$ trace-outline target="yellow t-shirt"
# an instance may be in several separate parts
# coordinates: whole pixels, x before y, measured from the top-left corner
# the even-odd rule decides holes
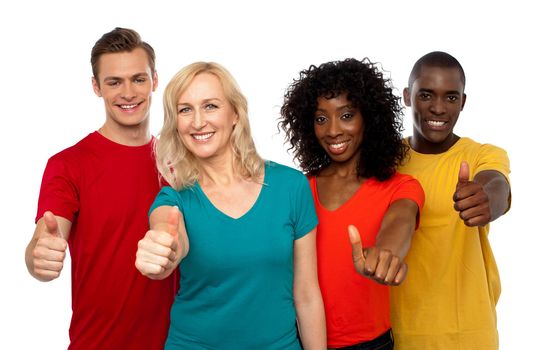
[[[422,154],[410,149],[409,158],[399,172],[409,174],[419,180],[425,192],[426,200],[420,219],[420,225],[413,237],[412,244],[406,259],[409,268],[407,277],[402,285],[391,289],[391,319],[395,340],[395,349],[405,350],[498,349],[498,338],[495,307],[501,291],[499,275],[488,239],[489,225],[482,227],[466,227],[453,207],[453,195],[456,188],[461,161],[467,161],[470,169],[470,180],[477,173],[484,170],[495,170],[501,173],[508,179],[509,169],[509,160],[505,151],[492,145],[477,143],[468,138],[461,138],[446,152],[439,154]]]

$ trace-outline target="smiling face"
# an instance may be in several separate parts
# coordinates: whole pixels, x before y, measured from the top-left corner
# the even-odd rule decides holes
[[[362,115],[358,108],[355,108],[347,98],[347,94],[345,93],[332,98],[319,97],[314,119],[314,131],[320,145],[324,149],[331,159],[332,163],[349,163],[356,166],[360,153],[363,139],[364,123]]]
[[[414,81],[411,87],[404,89],[404,99],[406,106],[412,107],[413,121],[413,135],[411,139],[411,145],[414,150],[421,153],[436,154],[447,151],[459,138],[452,132],[467,99],[464,93],[464,87],[459,70],[455,68],[429,67],[423,66],[418,77]]]
[[[129,52],[109,53],[100,56],[98,66],[98,81],[93,77],[93,89],[96,95],[103,98],[106,111],[106,125],[113,128],[122,128],[147,127],[152,94],[157,86],[157,78],[150,68],[146,52],[141,47]]]
[[[178,113],[177,122],[178,133],[184,145],[196,158],[203,159],[217,158],[223,156],[232,156],[232,148],[230,144],[230,139],[234,128],[239,118],[226,96],[220,81],[215,75],[208,73],[202,73],[195,76],[191,82],[178,99],[177,108]]]

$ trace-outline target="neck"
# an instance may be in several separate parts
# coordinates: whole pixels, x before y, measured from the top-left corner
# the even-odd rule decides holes
[[[240,179],[241,175],[232,153],[230,152],[220,157],[213,157],[209,159],[201,160],[199,166],[201,174],[199,180],[201,185],[205,185],[210,184],[215,185],[226,186]]]
[[[124,126],[112,123],[108,123],[108,121],[98,130],[101,135],[112,141],[122,145],[129,146],[141,146],[147,144],[151,139],[150,131],[149,130],[148,122],[147,120],[143,123],[138,125],[132,126]]]
[[[358,178],[358,171],[357,166],[360,156],[359,152],[350,159],[344,162],[332,162],[325,168],[320,171],[319,176],[332,176],[347,179],[353,178],[356,179]]]
[[[436,143],[431,142],[421,137],[417,137],[413,136],[408,139],[411,148],[415,151],[419,153],[426,154],[440,154],[445,152],[449,150],[460,138],[460,137],[452,133],[445,139],[442,142]]]

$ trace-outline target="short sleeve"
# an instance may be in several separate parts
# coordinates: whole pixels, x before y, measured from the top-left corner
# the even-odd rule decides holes
[[[504,175],[509,183],[510,164],[509,159],[507,153],[504,149],[498,147],[490,144],[483,144],[479,150],[475,169],[471,170],[472,176],[482,171],[487,170],[494,170],[499,172]]]
[[[148,214],[148,218],[154,210],[158,207],[163,206],[177,206],[183,215],[184,213],[182,203],[180,199],[179,192],[169,186],[165,186],[160,190],[150,208]]]
[[[297,171],[295,177],[291,180],[293,184],[292,198],[293,202],[292,211],[292,216],[294,224],[294,230],[295,240],[304,236],[317,226],[318,222],[311,190],[307,178],[301,173]]]
[[[79,210],[79,199],[77,179],[78,179],[77,173],[79,168],[74,164],[71,165],[68,160],[58,155],[55,155],[49,159],[43,174],[38,203],[38,207],[35,222],[39,220],[46,211],[51,211],[54,215],[62,217],[74,223],[76,214]]]
[[[418,208],[418,213],[416,221],[416,230],[419,226],[419,219],[422,212],[425,201],[425,194],[423,189],[419,181],[412,177],[408,175],[403,175],[404,179],[400,183],[393,195],[391,199],[391,203],[397,200],[402,199],[407,199],[411,200],[417,204]]]
[[[476,165],[474,170],[471,169],[471,179],[478,173],[485,170],[491,170],[496,171],[502,174],[506,179],[509,184],[510,182],[509,176],[510,172],[510,164],[508,156],[506,151],[499,147],[489,144],[482,144],[480,150],[479,149]],[[506,212],[510,211],[511,203],[511,196],[512,196],[511,192],[508,198],[508,205]]]
[[[391,201],[392,202],[399,199],[409,199],[415,202],[418,205],[420,213],[423,208],[425,200],[425,194],[423,189],[419,181],[415,179],[410,176],[406,175],[407,178],[401,183],[393,194]]]

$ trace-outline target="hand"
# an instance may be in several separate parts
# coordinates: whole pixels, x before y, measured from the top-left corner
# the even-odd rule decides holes
[[[352,256],[355,269],[361,275],[371,279],[381,284],[395,286],[403,282],[407,273],[407,265],[397,256],[387,249],[382,249],[376,246],[363,249],[359,233],[355,226],[349,224],[348,229],[350,242],[352,246]]]
[[[456,190],[453,196],[454,204],[454,209],[459,212],[459,216],[464,222],[466,226],[484,226],[491,221],[491,211],[488,194],[484,190],[482,185],[473,181],[469,181],[469,176],[470,172],[468,163],[464,160],[460,166]]]
[[[49,281],[59,277],[62,269],[68,245],[60,231],[59,225],[53,213],[46,211],[43,216],[43,221],[45,226],[38,236],[35,247],[32,252],[33,268],[35,277],[43,281]]]
[[[143,239],[139,241],[136,256],[135,266],[143,275],[153,279],[161,279],[169,275],[177,265],[181,252],[178,235],[178,228],[180,217],[180,213],[177,207],[172,207],[168,214],[167,221],[162,230],[149,230]]]

